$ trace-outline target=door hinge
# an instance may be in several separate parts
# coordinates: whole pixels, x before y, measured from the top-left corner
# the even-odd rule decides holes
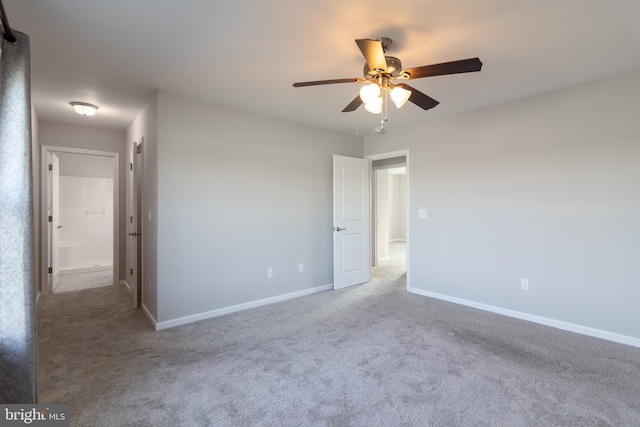
[[[128,164],[130,165],[130,170],[133,171],[133,164],[132,163]]]
[[[130,221],[131,225],[133,222],[133,218],[134,217],[130,216]]]
[[[49,267],[48,269],[48,273],[51,274],[53,273],[52,267]]]
[[[53,170],[53,165],[51,164],[48,165],[48,170],[51,171]]]
[[[48,222],[52,222],[52,216],[48,216]]]
[[[131,268],[130,270],[130,274],[132,277],[133,273],[133,268]]]

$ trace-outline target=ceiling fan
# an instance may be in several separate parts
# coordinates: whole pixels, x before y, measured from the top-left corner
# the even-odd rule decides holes
[[[404,69],[399,58],[384,55],[392,44],[392,39],[385,37],[376,40],[366,39],[359,39],[355,40],[365,59],[363,78],[349,78],[302,82],[293,83],[293,87],[301,87],[341,83],[364,82],[371,82],[361,88],[358,96],[341,111],[348,112],[354,111],[364,103],[367,111],[376,114],[383,113],[380,130],[381,132],[386,118],[387,99],[389,95],[397,108],[402,107],[408,100],[423,109],[427,110],[437,106],[439,102],[405,83],[393,83],[397,80],[407,80],[434,76],[481,71],[482,63],[478,57],[455,61]]]

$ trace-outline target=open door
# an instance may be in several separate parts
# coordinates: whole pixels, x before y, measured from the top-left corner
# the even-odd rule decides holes
[[[128,177],[129,192],[128,209],[129,238],[128,242],[129,248],[129,254],[127,262],[129,269],[129,282],[132,293],[132,304],[134,309],[141,307],[143,286],[142,285],[142,266],[141,253],[142,221],[141,217],[142,207],[142,150],[143,138],[140,143],[134,142],[131,144],[129,172]]]
[[[59,246],[60,228],[62,228],[59,222],[59,159],[55,153],[50,153],[49,172],[50,173],[49,204],[48,209],[49,213],[50,243],[49,255],[50,255],[49,263],[50,283],[49,293],[53,293],[59,283]]]
[[[370,215],[369,160],[342,156],[333,155],[333,171],[334,175],[333,190],[334,248],[334,290],[362,283],[368,282],[371,277],[370,244]]]
[[[137,144],[133,142],[130,148],[130,161],[128,175],[129,196],[128,205],[129,210],[128,215],[128,243],[129,247],[127,264],[129,268],[128,275],[128,282],[131,288],[132,296],[132,304],[134,309],[138,307],[138,293],[137,272],[138,268],[137,259],[137,223],[136,182],[136,150]]]

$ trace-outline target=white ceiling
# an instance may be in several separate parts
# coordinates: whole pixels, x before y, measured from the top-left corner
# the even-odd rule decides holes
[[[293,82],[362,76],[364,60],[353,39],[387,36],[395,42],[388,54],[399,57],[406,68],[479,56],[484,64],[481,72],[411,80],[410,84],[441,102],[439,106],[426,112],[411,103],[399,110],[391,106],[386,130],[428,121],[640,69],[640,0],[407,0],[403,2],[324,0],[311,2],[296,0],[246,0],[224,1],[200,0],[3,0],[12,27],[31,36],[32,96],[40,120],[103,128],[126,129],[157,89],[168,91],[281,118],[358,135],[370,135],[380,119],[361,108],[348,114],[340,111],[358,94],[359,84],[351,83],[293,89]],[[99,104],[98,115],[88,118],[76,115],[69,105],[70,100]]]

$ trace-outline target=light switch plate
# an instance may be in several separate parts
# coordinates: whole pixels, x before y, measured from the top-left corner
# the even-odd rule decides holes
[[[427,219],[428,215],[427,213],[427,209],[419,209],[418,212],[418,218],[423,219]]]

